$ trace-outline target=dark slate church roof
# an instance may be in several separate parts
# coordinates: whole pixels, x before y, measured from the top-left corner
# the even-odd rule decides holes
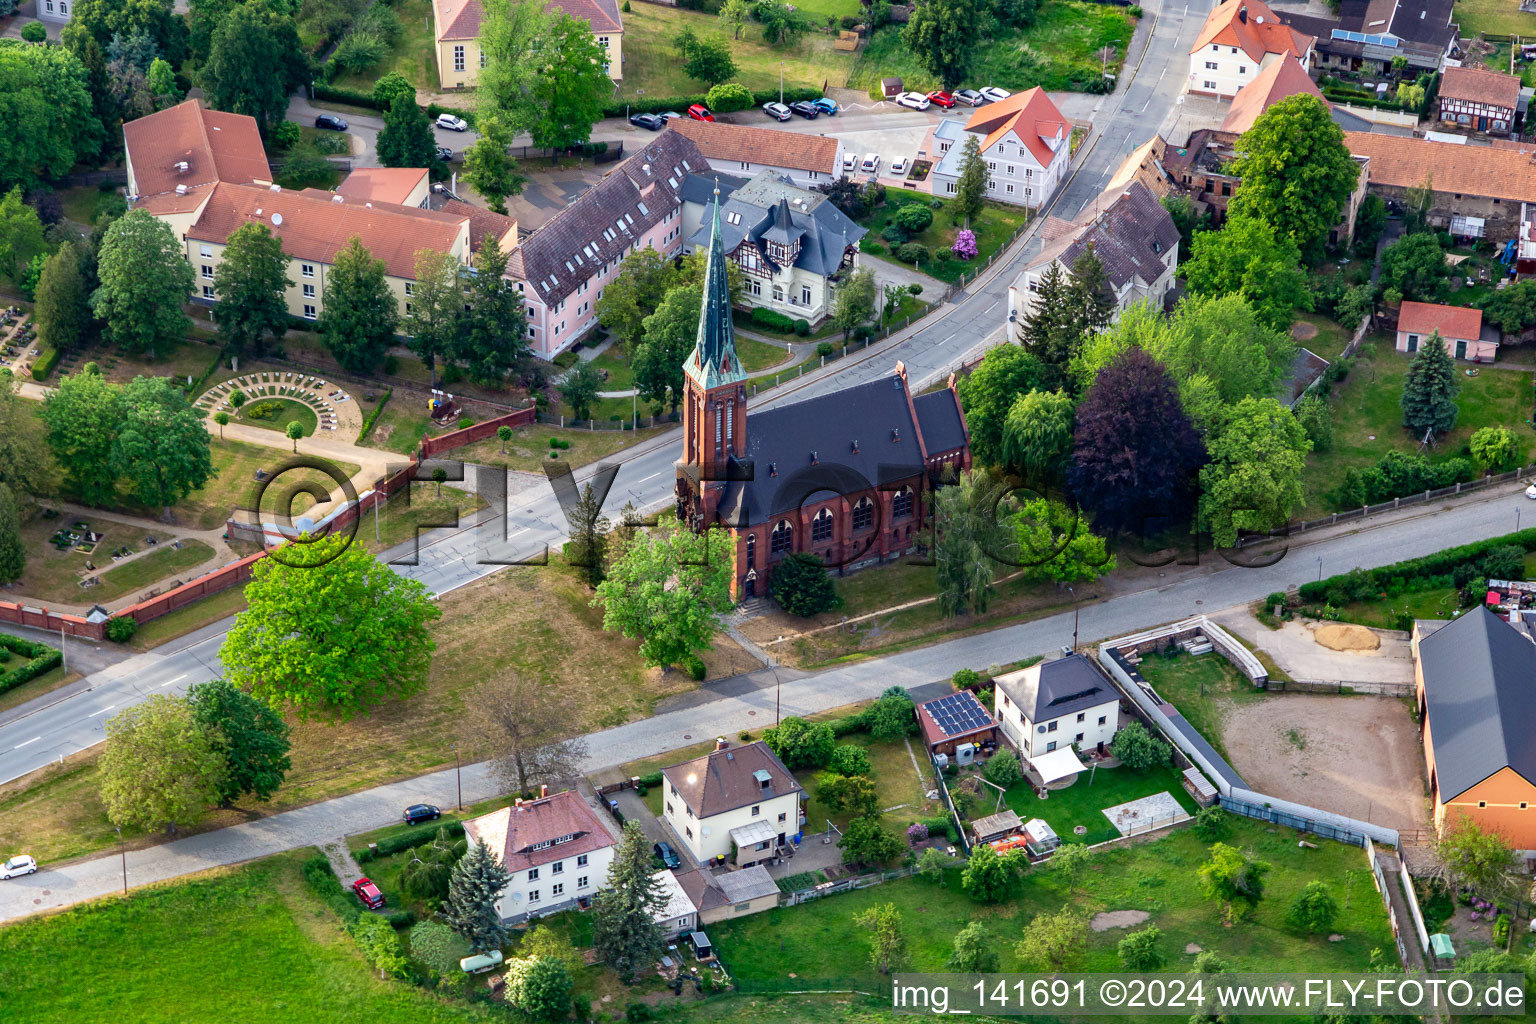
[[[1436,629],[1418,643],[1439,790],[1443,801],[1453,799],[1507,766],[1536,784],[1536,665],[1536,647],[1512,626],[1480,606]]]
[[[968,445],[965,427],[958,407],[948,389],[917,396],[913,400],[926,450],[931,455],[942,454]]]
[[[720,175],[723,251],[734,252],[744,239],[754,240],[766,256],[768,240],[792,243],[798,237],[802,247],[794,266],[811,273],[826,277],[838,271],[847,247],[854,245],[868,232],[827,201],[826,195],[797,187],[786,177],[764,170],[747,182]],[[700,203],[711,201],[715,185],[713,177],[692,174],[681,192],[685,202]],[[703,224],[687,242],[696,249],[709,244],[709,225]]]
[[[943,446],[923,443],[913,419],[904,377],[895,374],[829,394],[773,409],[752,412],[748,418],[745,462],[751,465],[750,479],[730,479],[719,507],[723,520],[739,527],[760,523],[777,514],[793,511],[819,495],[854,492],[896,482],[925,472],[926,456],[964,445],[964,434],[946,438]],[[928,412],[919,414],[924,424],[931,420],[945,430],[947,420],[960,424],[954,393],[946,390],[920,398]]]

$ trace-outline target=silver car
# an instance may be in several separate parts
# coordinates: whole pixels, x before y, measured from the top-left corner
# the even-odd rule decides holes
[[[964,103],[970,106],[975,107],[982,105],[987,102],[987,98],[978,91],[971,89],[960,89],[953,93],[954,99],[959,103]]]

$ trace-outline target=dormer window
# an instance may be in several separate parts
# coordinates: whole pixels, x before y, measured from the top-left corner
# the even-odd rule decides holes
[[[900,439],[899,428],[891,428],[891,439],[893,443],[899,443]]]
[[[818,464],[818,454],[816,450],[810,450],[810,460],[812,464]]]
[[[859,454],[860,448],[858,440],[854,439],[851,443],[851,450],[853,454]]]

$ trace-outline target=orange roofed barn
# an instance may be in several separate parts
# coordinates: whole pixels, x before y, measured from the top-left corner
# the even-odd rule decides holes
[[[1417,698],[1436,829],[1454,826],[1463,814],[1481,828],[1500,832],[1513,849],[1536,858],[1536,686],[1536,649],[1523,625],[1519,629],[1480,606],[1447,623],[1423,620],[1415,623],[1413,637]]]
[[[1187,91],[1196,94],[1227,98],[1233,97],[1273,63],[1289,55],[1295,58],[1303,70],[1309,69],[1316,39],[1284,24],[1262,0],[1226,0],[1210,12],[1191,51]]]

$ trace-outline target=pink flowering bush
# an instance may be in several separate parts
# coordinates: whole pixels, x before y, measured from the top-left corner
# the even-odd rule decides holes
[[[974,232],[967,228],[963,228],[958,231],[951,250],[960,260],[969,260],[975,258],[978,253],[978,249]]]
[[[921,822],[917,822],[910,825],[907,831],[909,843],[914,844],[920,843],[926,841],[929,837],[929,831],[927,826]]]

